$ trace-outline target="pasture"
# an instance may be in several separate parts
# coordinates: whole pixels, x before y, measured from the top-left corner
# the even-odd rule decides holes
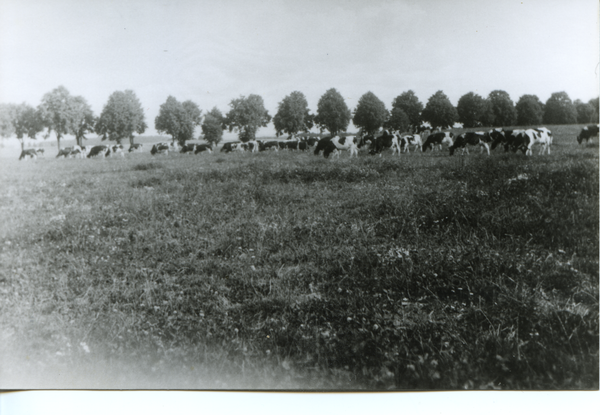
[[[598,345],[599,211],[598,144],[577,145],[578,126],[549,126],[555,135],[551,155],[527,157],[495,149],[490,157],[473,150],[469,156],[448,156],[448,151],[371,157],[363,151],[354,159],[327,160],[307,152],[151,156],[148,151],[107,159],[54,159],[53,154],[29,163],[3,158],[0,167],[0,369],[0,388],[355,389],[598,389]]]

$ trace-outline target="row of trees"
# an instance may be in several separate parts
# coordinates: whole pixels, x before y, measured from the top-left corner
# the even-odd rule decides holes
[[[237,132],[241,142],[255,138],[258,129],[266,126],[272,120],[278,136],[285,134],[292,135],[309,131],[315,126],[332,134],[346,131],[350,122],[367,133],[373,133],[382,127],[402,132],[407,131],[425,121],[436,127],[448,127],[459,121],[467,128],[474,127],[549,124],[594,123],[598,121],[598,97],[586,103],[577,100],[573,103],[565,92],[553,93],[544,105],[536,95],[523,95],[515,105],[508,94],[500,90],[492,91],[486,99],[472,92],[462,95],[455,108],[442,90],[437,92],[423,105],[411,89],[393,99],[391,111],[387,110],[384,103],[372,92],[365,93],[359,100],[357,107],[351,112],[341,94],[332,87],[319,100],[316,114],[311,114],[304,94],[296,90],[279,102],[277,114],[272,118],[265,108],[262,97],[253,94],[231,100],[229,112],[224,115],[215,107],[203,116],[197,104],[190,100],[182,102],[171,96],[160,107],[159,114],[155,119],[155,128],[160,133],[165,133],[182,144],[194,137],[195,128],[200,125],[205,141],[218,144],[225,129]],[[35,108],[27,104],[0,104],[0,136],[5,137],[15,134],[23,142],[24,137],[34,138],[43,131],[45,139],[54,130],[60,150],[60,139],[67,134],[75,136],[79,146],[87,133],[95,132],[104,139],[120,142],[128,138],[133,145],[134,133],[143,134],[147,127],[142,107],[138,98],[132,90],[116,91],[110,96],[99,117],[95,117],[87,101],[82,96],[72,96],[65,87],[61,86],[44,95],[39,106]]]

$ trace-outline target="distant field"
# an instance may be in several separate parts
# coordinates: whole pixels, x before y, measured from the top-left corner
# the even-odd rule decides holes
[[[469,156],[449,156],[447,151],[371,157],[363,152],[351,161],[346,153],[334,162],[308,153],[278,153],[151,156],[148,152],[107,159],[55,159],[53,155],[30,163],[4,157],[0,163],[0,260],[0,388],[154,388],[421,389],[598,389],[599,176],[598,139],[581,146],[574,140],[581,126],[551,126],[554,136],[551,156],[507,154],[497,148],[490,157],[473,150]]]

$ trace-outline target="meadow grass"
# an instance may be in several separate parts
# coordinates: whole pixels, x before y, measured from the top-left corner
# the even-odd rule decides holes
[[[104,160],[48,159],[27,163],[4,159],[0,171],[0,289],[2,362],[0,376],[1,387],[168,388],[411,389],[598,389],[598,144],[579,146],[575,140],[577,126],[551,126],[555,136],[551,156],[492,153],[449,157],[446,151],[372,157],[363,153],[356,159],[327,160],[308,153],[277,153],[150,156],[149,152]]]

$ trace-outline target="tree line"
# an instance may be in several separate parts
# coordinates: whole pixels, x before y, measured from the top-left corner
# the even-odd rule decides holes
[[[543,104],[536,95],[522,95],[515,105],[506,91],[494,90],[486,97],[470,92],[462,96],[455,107],[441,90],[431,96],[424,106],[411,89],[393,99],[391,110],[372,92],[367,92],[360,98],[354,111],[350,111],[343,97],[335,88],[331,88],[319,99],[316,115],[310,112],[306,98],[302,92],[295,91],[283,98],[274,117],[269,116],[261,96],[253,94],[230,100],[230,109],[225,115],[216,107],[202,115],[202,110],[191,100],[181,102],[171,96],[161,105],[154,126],[159,133],[166,133],[181,144],[194,138],[195,127],[200,126],[204,140],[215,144],[221,141],[224,130],[235,131],[242,142],[254,139],[259,128],[266,127],[272,120],[277,135],[307,133],[315,126],[322,132],[326,130],[333,135],[346,131],[350,121],[369,135],[383,127],[401,132],[412,131],[423,122],[428,122],[432,127],[448,128],[460,121],[466,128],[479,127],[549,124],[598,123],[599,101],[597,97],[587,103],[577,100],[573,103],[566,92],[556,92]],[[82,145],[86,134],[96,133],[104,140],[120,142],[128,139],[133,144],[135,134],[143,134],[148,127],[140,101],[132,90],[116,91],[110,95],[99,116],[95,117],[85,98],[71,95],[63,85],[43,95],[40,105],[35,108],[28,104],[0,104],[0,137],[16,136],[24,147],[24,137],[35,139],[41,132],[46,139],[53,130],[60,150],[60,139],[67,134],[75,136],[78,145]]]

